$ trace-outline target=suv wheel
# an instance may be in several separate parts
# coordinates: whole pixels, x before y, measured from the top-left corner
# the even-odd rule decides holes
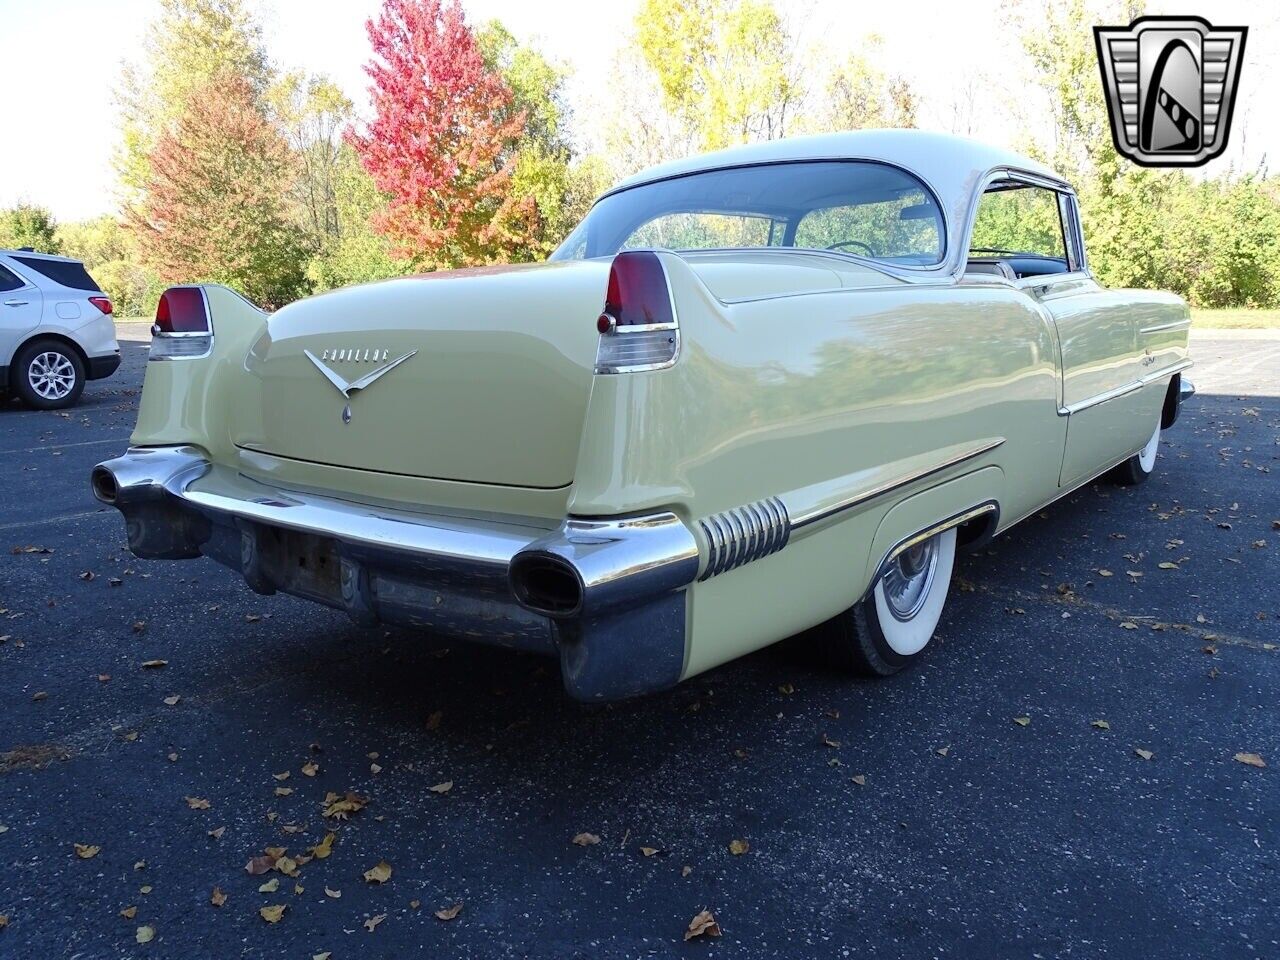
[[[85,366],[77,352],[59,341],[48,339],[38,339],[26,345],[16,354],[11,373],[11,381],[14,392],[30,407],[46,410],[65,408],[75,403],[82,393],[86,379]]]

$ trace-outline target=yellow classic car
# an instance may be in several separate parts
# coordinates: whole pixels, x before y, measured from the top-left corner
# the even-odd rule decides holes
[[[212,558],[239,571],[255,592],[296,594],[344,611],[359,624],[383,622],[559,656],[566,691],[588,701],[655,691],[803,630],[836,665],[889,675],[925,654],[946,600],[956,549],[982,542],[1098,475],[1139,484],[1156,468],[1158,442],[1188,394],[1188,307],[1171,293],[1103,289],[1090,274],[1073,188],[1035,160],[959,138],[916,131],[864,131],[759,143],[649,169],[604,194],[546,264],[439,272],[343,289],[294,303],[269,316],[224,286],[175,286],[160,298],[138,421],[128,452],[93,469],[93,492],[125,515],[130,549],[141,558]]]

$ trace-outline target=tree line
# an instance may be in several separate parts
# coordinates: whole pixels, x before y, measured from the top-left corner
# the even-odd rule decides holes
[[[590,149],[576,144],[565,88],[568,70],[494,21],[473,26],[458,0],[386,0],[368,25],[370,116],[358,117],[350,99],[327,77],[280,72],[272,63],[259,22],[243,0],[162,0],[139,62],[125,66],[118,87],[122,122],[115,159],[120,214],[56,224],[45,208],[27,203],[0,213],[0,246],[23,246],[82,258],[124,315],[148,316],[161,289],[178,282],[224,282],[268,307],[338,286],[421,271],[544,259],[610,183],[644,166],[705,150],[808,132],[917,125],[920,99],[908,73],[887,68],[877,37],[849,50],[802,48],[794,25],[776,0],[644,0],[615,57],[613,105]],[[1280,182],[1263,171],[1228,171],[1211,178],[1137,167],[1114,153],[1089,28],[1138,14],[1138,3],[1005,0],[1026,66],[1049,106],[1052,137],[1016,144],[1064,173],[1079,189],[1091,267],[1105,285],[1170,288],[1200,306],[1280,306]]]

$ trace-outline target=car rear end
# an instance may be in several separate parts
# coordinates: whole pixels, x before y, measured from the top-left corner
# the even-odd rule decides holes
[[[115,333],[112,302],[79,260],[24,250],[0,251],[0,264],[30,284],[26,296],[40,298],[41,304],[35,324],[24,333],[23,344],[38,338],[62,342],[79,352],[79,359],[83,361],[84,379],[93,380],[110,376],[120,366],[120,352]],[[15,355],[21,345],[15,344]]]

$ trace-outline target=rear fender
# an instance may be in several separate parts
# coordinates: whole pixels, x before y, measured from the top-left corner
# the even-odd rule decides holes
[[[137,423],[131,438],[131,446],[156,446],[174,444],[196,444],[217,459],[229,457],[234,453],[229,422],[232,394],[254,388],[254,380],[244,373],[244,357],[256,339],[266,330],[268,316],[235,291],[221,285],[204,285],[213,333],[211,352],[205,357],[148,361]]]

